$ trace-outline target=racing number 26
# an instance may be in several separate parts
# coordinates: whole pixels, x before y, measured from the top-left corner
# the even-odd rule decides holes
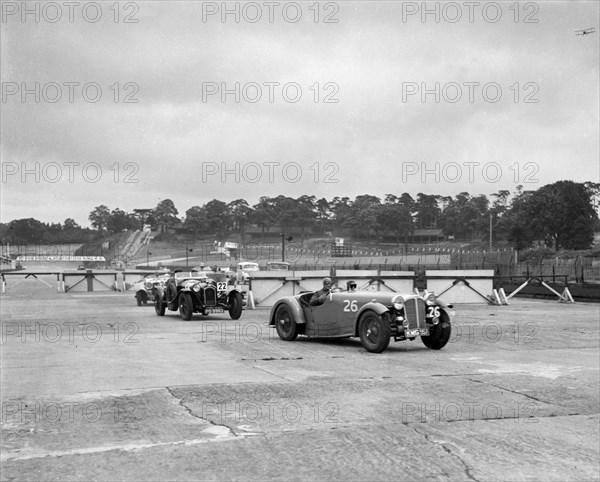
[[[428,307],[428,317],[433,317],[438,318],[440,315],[440,310],[438,306],[432,306]]]
[[[344,306],[343,311],[346,312],[356,312],[358,311],[357,300],[344,300]]]

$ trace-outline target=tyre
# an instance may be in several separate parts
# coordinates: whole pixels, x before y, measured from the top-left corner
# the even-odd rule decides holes
[[[241,293],[235,291],[230,294],[229,301],[230,307],[229,312],[231,319],[236,320],[240,318],[242,313],[243,307],[243,301]]]
[[[142,291],[138,291],[135,296],[136,297],[137,305],[138,306],[142,306],[143,302],[143,293]]]
[[[166,307],[159,293],[156,293],[154,297],[154,303],[155,311],[158,316],[163,316],[165,315]]]
[[[438,350],[444,347],[449,341],[451,334],[451,324],[448,315],[442,310],[439,323],[430,327],[430,335],[421,337],[423,344],[430,349]]]
[[[367,310],[361,317],[359,324],[359,334],[361,343],[366,350],[373,353],[381,353],[387,348],[390,342],[391,328],[387,314],[379,315],[375,311]]]
[[[285,305],[281,305],[276,311],[275,316],[275,324],[277,333],[280,338],[285,341],[292,341],[297,338],[298,332],[297,325],[289,307]]]
[[[179,310],[181,318],[185,321],[191,320],[193,313],[193,302],[192,297],[190,293],[185,292],[180,295],[179,302]]]

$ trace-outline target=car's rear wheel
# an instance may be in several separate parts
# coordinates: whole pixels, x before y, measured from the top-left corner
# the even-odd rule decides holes
[[[193,302],[192,297],[190,293],[181,293],[179,301],[179,310],[181,318],[185,321],[191,320],[193,313]]]
[[[154,301],[155,311],[158,316],[165,316],[166,306],[162,299],[161,295],[157,292],[154,297]]]
[[[297,337],[298,333],[297,325],[289,307],[285,305],[281,305],[276,311],[275,316],[275,324],[277,333],[280,338],[285,341],[293,341]]]
[[[449,341],[451,334],[451,325],[449,317],[446,312],[441,311],[439,324],[431,326],[429,330],[430,334],[429,336],[422,336],[421,339],[425,346],[431,349],[438,350],[444,347]]]
[[[241,293],[235,291],[230,294],[229,301],[230,308],[229,309],[230,318],[236,320],[240,318],[242,313],[243,307],[243,301]]]
[[[361,343],[366,350],[373,353],[381,353],[387,348],[390,342],[391,329],[387,314],[379,315],[375,311],[367,310],[361,317],[359,324],[359,334]]]

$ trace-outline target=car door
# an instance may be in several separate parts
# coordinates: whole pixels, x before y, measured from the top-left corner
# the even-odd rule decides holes
[[[334,300],[338,305],[338,320],[340,333],[346,336],[354,336],[354,331],[356,316],[360,308],[364,303],[353,292],[343,292],[341,293],[334,294]]]
[[[307,335],[315,337],[330,337],[351,336],[353,328],[347,328],[352,324],[347,321],[343,315],[342,306],[342,299],[339,294],[334,293],[330,293],[322,305],[309,307],[312,313],[312,323],[307,324]]]

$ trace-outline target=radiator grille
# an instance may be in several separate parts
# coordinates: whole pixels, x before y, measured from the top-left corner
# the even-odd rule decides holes
[[[419,298],[412,298],[405,301],[405,317],[407,321],[408,319],[410,329],[422,328],[426,328],[426,305],[425,301]]]
[[[216,291],[214,287],[210,286],[205,288],[204,289],[204,300],[205,306],[212,307],[216,306],[217,302]]]

